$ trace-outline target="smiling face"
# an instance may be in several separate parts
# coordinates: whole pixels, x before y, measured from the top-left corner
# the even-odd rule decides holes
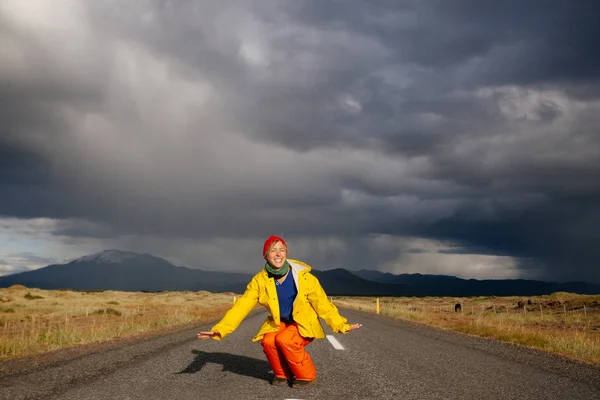
[[[287,256],[287,247],[283,243],[279,241],[274,241],[271,245],[267,251],[266,256],[267,261],[273,268],[278,269],[282,268],[286,260]]]

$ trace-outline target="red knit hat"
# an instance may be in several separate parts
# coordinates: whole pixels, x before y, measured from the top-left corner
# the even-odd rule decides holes
[[[263,248],[263,257],[266,258],[266,255],[269,248],[273,242],[277,242],[277,241],[281,242],[287,249],[287,245],[284,239],[280,237],[276,236],[270,236],[265,242]]]

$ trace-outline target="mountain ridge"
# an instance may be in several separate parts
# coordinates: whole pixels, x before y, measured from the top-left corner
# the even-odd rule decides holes
[[[363,270],[353,271],[358,276],[377,282],[392,284],[403,284],[413,288],[413,296],[488,296],[495,295],[499,296],[520,295],[542,295],[562,291],[583,294],[595,294],[600,293],[600,285],[592,283],[574,281],[561,283],[522,279],[464,279],[449,275],[403,274],[398,275],[371,270]],[[426,288],[429,285],[433,287]]]
[[[231,292],[242,293],[254,274],[213,271],[177,266],[162,258],[152,255],[111,249],[78,258],[63,264],[53,264],[36,270],[17,273],[0,277],[0,287],[7,287],[16,284],[43,289],[102,290],[143,291],[153,292],[166,291],[192,291]],[[477,296],[542,295],[562,291],[584,294],[600,294],[600,285],[582,282],[571,282],[561,283],[519,279],[513,280],[488,280],[464,279],[448,275],[408,274],[394,274],[371,270],[348,271],[342,267],[323,271],[312,268],[312,273],[317,277],[328,295],[395,296],[453,296],[458,297]]]

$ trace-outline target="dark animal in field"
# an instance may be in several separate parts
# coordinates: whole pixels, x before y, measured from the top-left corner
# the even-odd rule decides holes
[[[455,306],[455,312],[460,312],[462,311],[461,304],[459,303],[458,302]]]

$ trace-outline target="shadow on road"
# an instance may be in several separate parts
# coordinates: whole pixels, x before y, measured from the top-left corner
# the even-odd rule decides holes
[[[271,367],[267,361],[234,354],[216,352],[212,353],[196,350],[191,351],[195,356],[194,360],[183,370],[176,374],[189,373],[195,373],[202,369],[202,367],[208,363],[214,363],[222,365],[222,371],[226,371],[255,378],[268,380]]]

